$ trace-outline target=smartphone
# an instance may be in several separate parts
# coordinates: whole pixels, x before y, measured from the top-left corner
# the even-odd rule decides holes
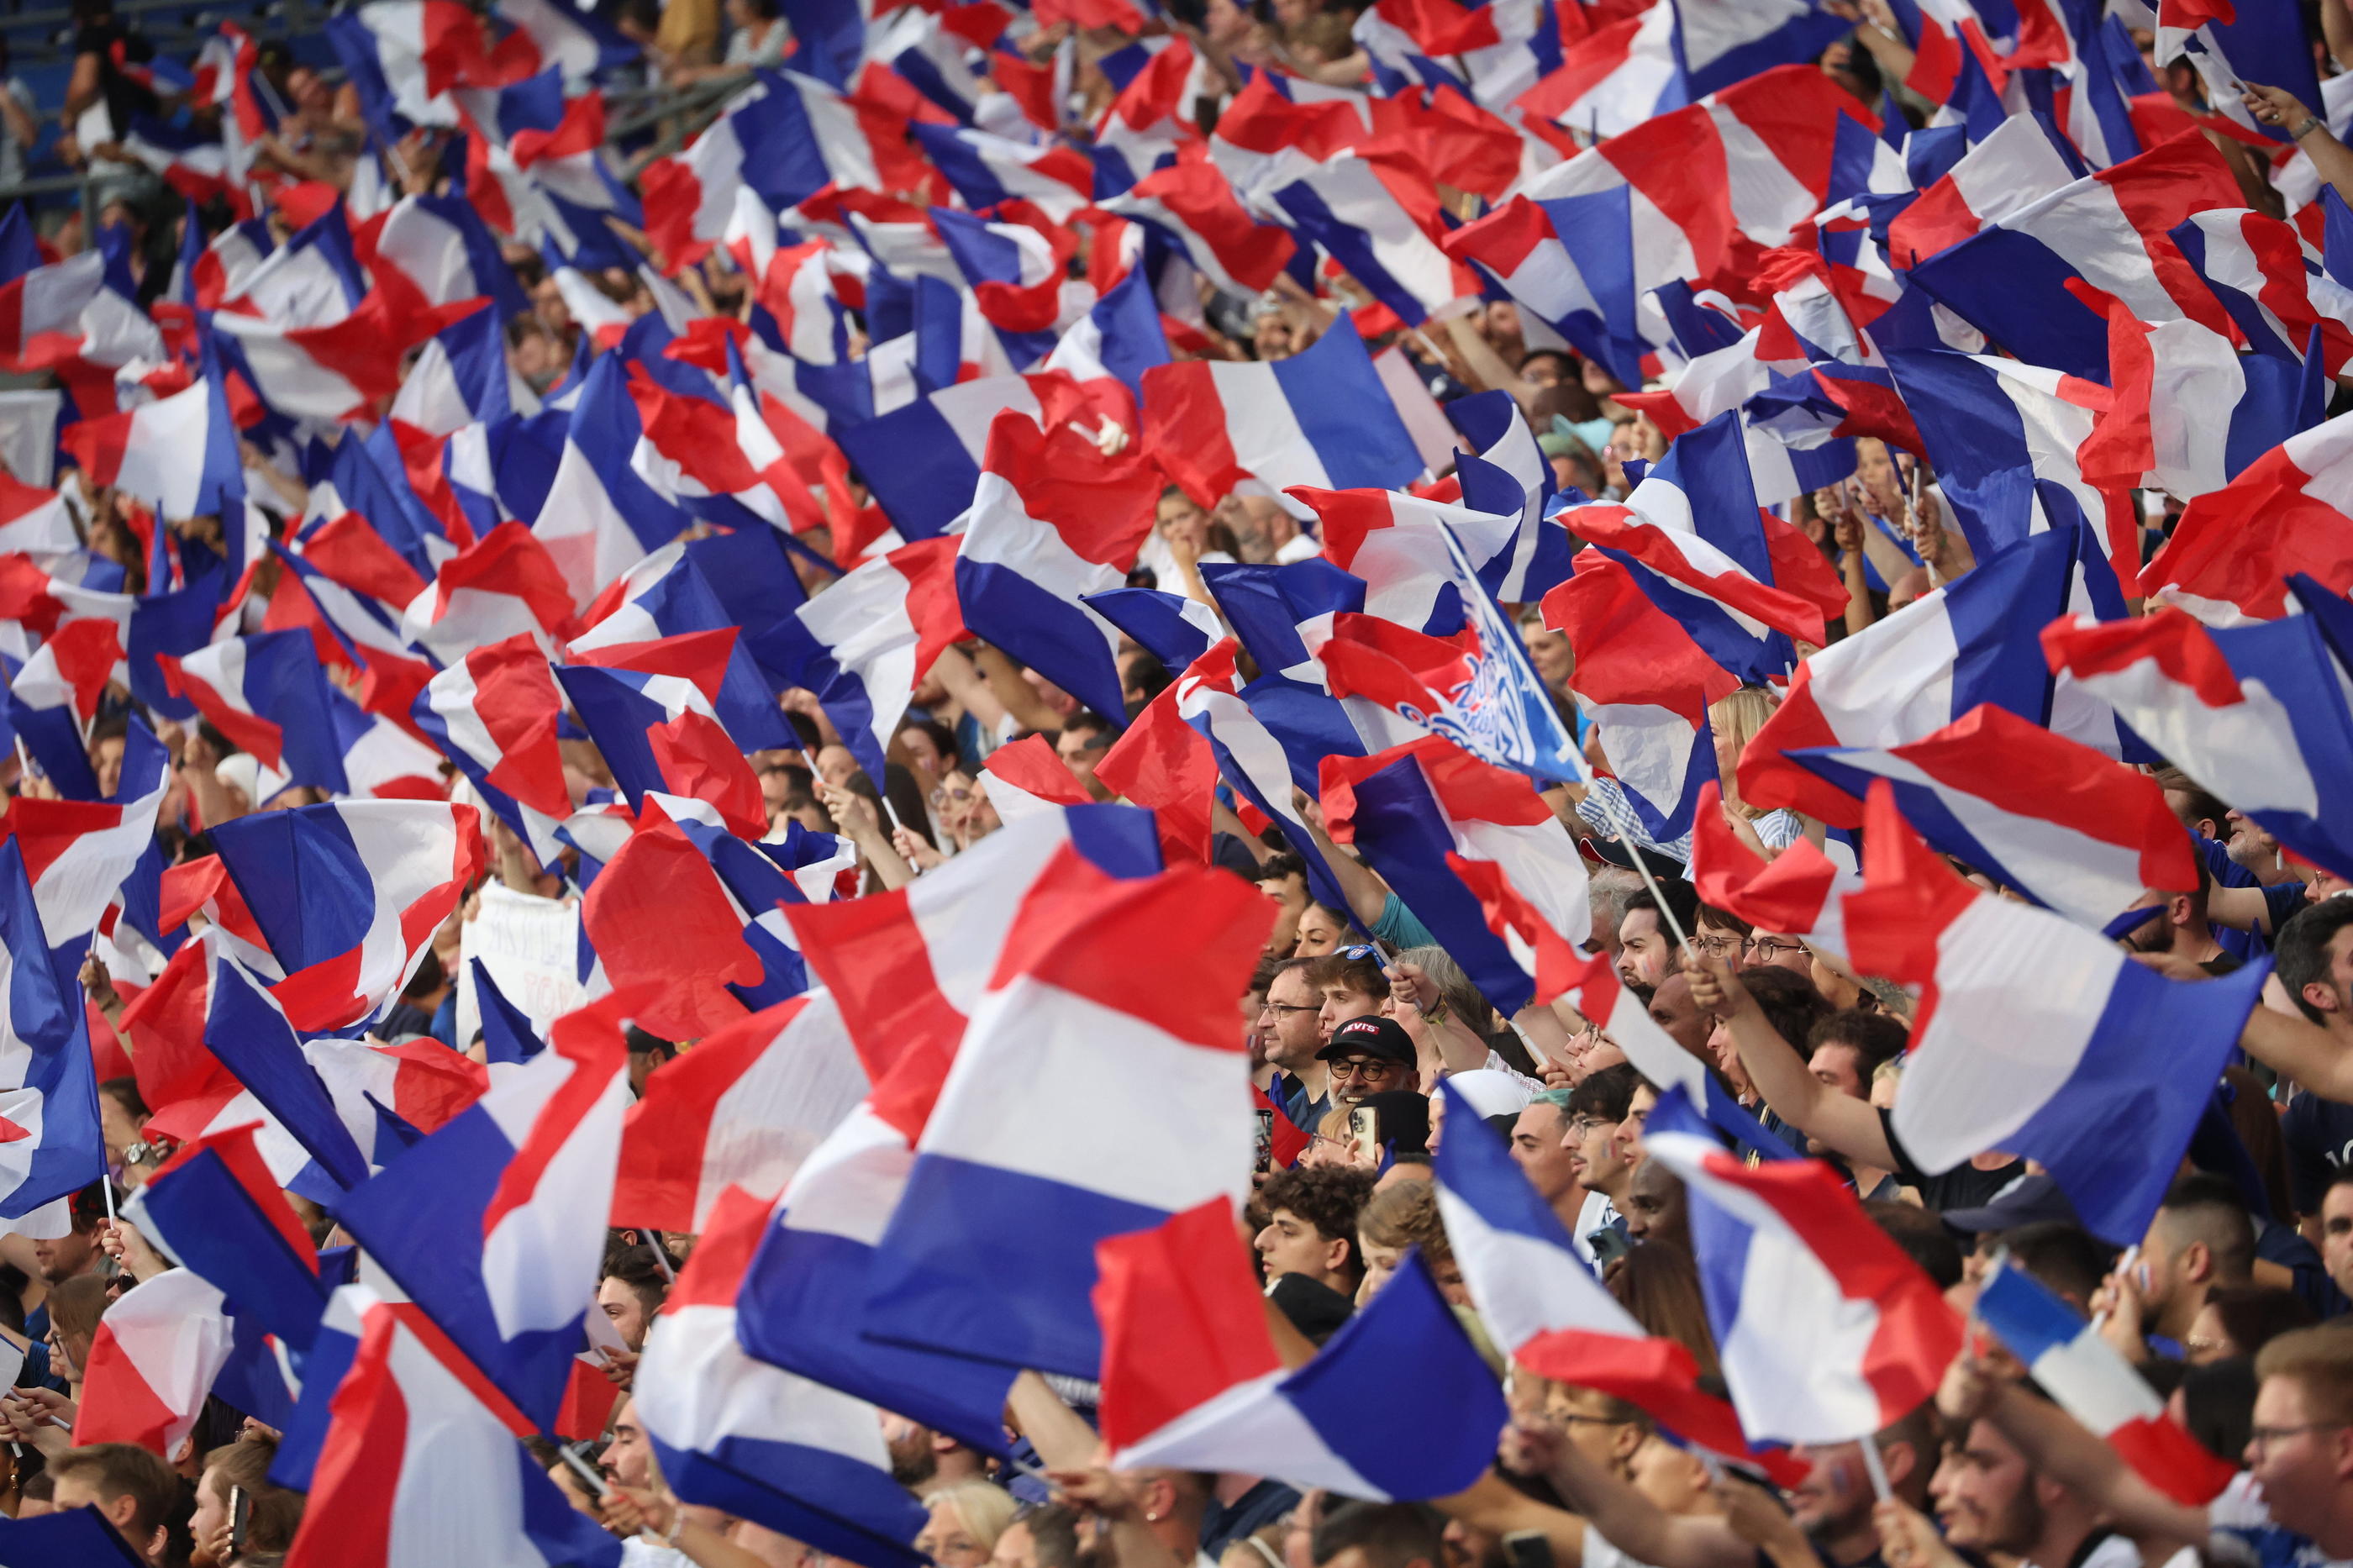
[[[232,1551],[241,1555],[246,1547],[251,1508],[251,1496],[240,1486],[232,1485],[229,1493],[229,1507]]]
[[[1630,1251],[1631,1244],[1625,1233],[1614,1226],[1604,1226],[1588,1233],[1585,1239],[1592,1250],[1598,1266],[1604,1268]]]
[[[1262,1107],[1254,1110],[1255,1126],[1255,1165],[1262,1171],[1270,1165],[1271,1155],[1272,1126],[1273,1110]]]
[[[1508,1533],[1503,1538],[1502,1545],[1512,1568],[1553,1568],[1555,1558],[1548,1539],[1540,1530],[1524,1530]]]
[[[1382,1146],[1379,1135],[1377,1110],[1359,1105],[1351,1110],[1349,1125],[1351,1147],[1357,1160],[1367,1164],[1377,1165],[1381,1157]]]

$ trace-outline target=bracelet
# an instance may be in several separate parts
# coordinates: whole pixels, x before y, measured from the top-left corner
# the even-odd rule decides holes
[[[2300,141],[2314,131],[2323,127],[2323,122],[2318,117],[2309,114],[2291,132],[2292,140]]]

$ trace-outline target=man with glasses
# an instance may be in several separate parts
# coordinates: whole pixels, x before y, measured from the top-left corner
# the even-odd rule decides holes
[[[1800,939],[1787,933],[1754,931],[1746,941],[1741,963],[1747,967],[1774,966],[1790,970],[1801,976],[1811,978],[1812,956]]]
[[[1614,1231],[1622,1237],[1627,1226],[1621,1214],[1631,1172],[1615,1147],[1615,1134],[1626,1115],[1641,1075],[1629,1064],[1621,1063],[1588,1076],[1570,1090],[1563,1147],[1583,1198],[1570,1232],[1574,1247],[1588,1265],[1598,1268],[1604,1262],[1596,1245],[1596,1234]]]
[[[1419,1089],[1418,1056],[1409,1035],[1391,1018],[1357,1016],[1338,1026],[1317,1057],[1328,1067],[1331,1100],[1335,1107],[1351,1108],[1368,1095],[1393,1089]]]
[[[1289,959],[1280,962],[1269,981],[1259,1020],[1265,1057],[1278,1070],[1269,1095],[1295,1125],[1310,1131],[1331,1107],[1329,1073],[1317,1056],[1324,1042],[1320,1022],[1324,1001],[1311,976],[1316,959]]]

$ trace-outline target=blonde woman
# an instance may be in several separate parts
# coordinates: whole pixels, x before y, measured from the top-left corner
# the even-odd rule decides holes
[[[1009,1492],[992,1483],[976,1479],[961,1482],[935,1490],[923,1500],[930,1518],[914,1542],[917,1551],[932,1558],[941,1568],[986,1568],[1000,1536],[1012,1521],[1018,1504]]]
[[[1769,856],[1808,835],[1807,821],[1792,811],[1756,807],[1740,797],[1736,778],[1737,763],[1744,751],[1778,706],[1779,698],[1767,689],[1746,685],[1711,705],[1708,709],[1723,802],[1727,820],[1746,837],[1753,834],[1760,851]]]

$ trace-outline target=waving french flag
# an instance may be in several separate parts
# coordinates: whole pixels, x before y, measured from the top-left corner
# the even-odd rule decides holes
[[[976,497],[993,420],[1004,410],[1015,410],[1044,422],[1039,387],[1059,378],[1047,376],[990,375],[921,393],[903,405],[834,432],[843,450],[869,482],[877,500],[904,540],[924,539],[945,533]]]
[[[2286,577],[2304,572],[2337,595],[2353,588],[2353,579],[2331,542],[2348,525],[2349,516],[2342,487],[2353,470],[2353,417],[2341,416],[2285,438],[2220,489],[2192,499],[2167,542],[2146,568],[2142,584],[2153,597],[2179,606],[2209,625],[2229,627],[2287,614]]]
[[[472,807],[438,802],[370,801],[334,803],[244,816],[213,828],[217,853],[287,976],[270,988],[295,1028],[337,1029],[366,1018],[406,982],[441,921],[453,910],[476,870],[479,819]]]
[[[1567,636],[1576,659],[1569,683],[1588,722],[1599,728],[1602,752],[1651,841],[1671,844],[1692,831],[1701,794],[1716,777],[1715,747],[1707,708],[1736,689],[1740,682],[1705,654],[1683,626],[1643,594],[1628,567],[1596,553],[1569,579],[1544,597],[1546,627]]]
[[[18,1219],[104,1175],[106,1156],[99,1132],[97,1095],[86,1018],[71,978],[79,968],[85,942],[79,935],[53,953],[28,880],[25,846],[14,837],[0,843],[0,1218]]]
[[[1089,442],[1066,430],[1042,431],[1027,416],[1007,412],[993,421],[981,478],[955,559],[955,593],[965,626],[1047,676],[1098,712],[1124,723],[1125,710],[1116,661],[1118,631],[1080,601],[1082,595],[1118,589],[1151,527],[1162,477],[1147,461],[1107,458]]]
[[[926,1518],[923,1508],[893,1478],[877,1410],[863,1401],[753,1358],[737,1344],[738,1293],[765,1231],[769,1205],[736,1187],[723,1192],[649,1333],[637,1385],[637,1407],[667,1483],[682,1501],[718,1508],[868,1568],[912,1568],[927,1560],[912,1546]]]
[[[1978,1293],[1971,1310],[2023,1364],[2039,1387],[2071,1415],[2102,1437],[2150,1485],[2185,1505],[2195,1507],[2210,1502],[2232,1479],[2233,1470],[2167,1415],[2163,1403],[2133,1366],[2066,1302],[2024,1271],[2007,1262],[1998,1265]]]
[[[1573,840],[1526,777],[1482,762],[1440,737],[1432,736],[1361,759],[1331,758],[1324,763],[1322,801],[1327,830],[1337,843],[1356,845],[1421,921],[1437,933],[1484,994],[1506,1013],[1518,1011],[1533,995],[1534,981],[1487,924],[1478,898],[1449,867],[1450,856],[1487,862],[1538,903],[1546,924],[1580,946],[1589,938],[1590,915],[1584,867]]]
[[[1338,260],[1372,295],[1408,325],[1417,325],[1479,291],[1474,275],[1442,251],[1437,240],[1445,231],[1435,191],[1420,161],[1408,154],[1377,150],[1343,153],[1300,169],[1297,177],[1274,188],[1267,197],[1299,235]]]
[[[1335,325],[1306,351],[1270,364],[1195,361],[1155,367],[1145,373],[1145,443],[1174,479],[1198,499],[1212,501],[1253,479],[1278,494],[1294,485],[1333,489],[1403,488],[1422,477],[1423,463],[1353,325]]]
[[[1249,1125],[1230,1090],[1238,1061],[1230,1020],[1167,988],[1110,983],[1104,953],[1147,930],[1177,937],[1205,973],[1241,973],[1269,916],[1208,870],[1179,868],[1139,883],[1112,879],[1072,849],[1058,858],[1014,915],[992,983],[979,1003],[920,1140],[905,1191],[875,1254],[867,1332],[991,1360],[1082,1375],[1100,1363],[1100,1338],[1086,1300],[1094,1279],[1093,1244],[1106,1236],[1143,1227],[1219,1194],[1238,1198],[1247,1179]],[[1094,1150],[1064,1121],[1053,1133],[1003,1109],[1002,1084],[1036,1084],[1040,1112],[1069,1092],[1099,1108],[1147,1093],[1152,1113],[1088,1120],[1091,1125],[1124,1128],[1116,1158]],[[1148,1059],[1157,1064],[1147,1090],[1133,1068]],[[1004,1222],[1017,1208],[1030,1217],[1015,1226]]]
[[[556,740],[561,700],[544,653],[533,637],[522,634],[470,651],[434,677],[417,696],[410,715],[420,731],[463,773],[498,817],[521,837],[543,864],[553,860],[560,847],[553,834],[572,808]]]
[[[1434,1161],[1438,1200],[1447,1235],[1482,1324],[1500,1350],[1545,1376],[1596,1387],[1641,1405],[1683,1437],[1721,1454],[1745,1456],[1747,1442],[1729,1405],[1698,1388],[1699,1366],[1681,1342],[1650,1335],[1605,1288],[1578,1254],[1559,1217],[1534,1189],[1503,1142],[1489,1135],[1443,1141]],[[1441,1084],[1451,1116],[1476,1117],[1460,1093]]]
[[[1498,1421],[1508,1416],[1500,1390],[1418,1256],[1409,1258],[1307,1364],[1286,1372],[1265,1329],[1263,1300],[1238,1241],[1230,1201],[1208,1199],[1155,1227],[1107,1237],[1096,1248],[1102,1278],[1093,1293],[1103,1340],[1102,1422],[1113,1468],[1241,1469],[1380,1501],[1445,1496],[1470,1485],[1490,1465]]]
[[[162,1456],[174,1456],[190,1434],[232,1347],[223,1292],[186,1268],[171,1268],[135,1286],[106,1309],[93,1339],[85,1370],[85,1388],[72,1436],[75,1443],[132,1442]]]
[[[1013,911],[1070,847],[1112,877],[1147,878],[1161,866],[1150,816],[1129,807],[1089,805],[1010,825],[907,888],[837,906],[797,906],[788,911],[813,970],[833,994],[875,1086],[869,1097],[803,1163],[784,1194],[778,1214],[743,1286],[738,1339],[756,1357],[922,1421],[992,1453],[1003,1450],[1001,1412],[1013,1371],[963,1356],[868,1339],[838,1310],[840,1300],[867,1299],[875,1255],[914,1162],[913,1149],[1000,959]],[[909,983],[908,953],[926,956],[919,984]]]
[[[571,588],[551,551],[522,521],[500,523],[470,547],[441,563],[434,581],[404,607],[402,629],[410,641],[439,659],[455,660],[476,647],[522,633],[533,635],[549,645],[573,624],[575,605]]]
[[[758,72],[756,83],[678,156],[658,161],[647,169],[643,182],[647,233],[671,268],[692,265],[724,237],[738,190],[750,189],[774,211],[792,206],[830,184],[872,190],[883,189],[860,110],[832,89],[803,74]]]
[[[1963,880],[1923,844],[1895,808],[1893,784],[1874,781],[1867,811],[1863,890],[1847,895],[1844,910],[1851,957],[1861,971],[1923,986],[1905,1086],[1894,1117],[1894,1131],[1924,1171],[1947,1171],[1984,1150],[2000,1149],[2041,1162],[2066,1194],[2087,1229],[2119,1246],[2142,1234],[2174,1174],[2192,1129],[2260,992],[2268,967],[2261,963],[2202,984],[2171,981],[2131,961],[2114,942],[2052,914],[1989,894]],[[2154,1079],[2144,1069],[2152,1051],[2177,1068]],[[2122,1117],[2137,1130],[2128,1145],[2107,1133]]]
[[[2152,777],[1988,703],[1921,741],[1890,748],[1807,748],[1786,754],[1851,794],[1866,795],[1873,779],[1888,780],[1902,814],[1933,846],[2081,925],[2097,931],[2149,889],[2191,890],[2201,880],[2189,837]]]
[[[1651,1113],[1644,1148],[1686,1183],[1694,1242],[1707,1313],[1735,1408],[1751,1438],[1821,1444],[1867,1438],[1931,1397],[1962,1342],[1962,1324],[1934,1284],[1866,1214],[1829,1167],[1813,1160],[1748,1165],[1723,1148],[1681,1091],[1670,1090]]]
[[[84,420],[60,433],[60,449],[74,459],[93,484],[124,489],[167,521],[232,512],[241,504],[243,491],[235,430],[219,377],[214,374],[174,395],[119,413]]]
[[[633,460],[645,436],[642,419],[629,394],[622,354],[602,354],[594,363],[572,409],[564,451],[533,532],[554,561],[572,594],[575,609],[585,610],[615,576],[676,538],[691,521],[674,500],[641,478]]]
[[[235,1310],[253,1316],[267,1331],[296,1351],[308,1351],[314,1339],[332,1285],[322,1273],[317,1250],[256,1147],[257,1128],[248,1124],[187,1142],[136,1191],[122,1214],[165,1258],[234,1296]]]
[[[188,699],[229,740],[292,783],[342,795],[350,791],[332,716],[325,673],[306,630],[286,630],[228,639],[179,658],[162,658],[167,685]]]
[[[1861,799],[1823,781],[1784,754],[1813,746],[1892,746],[1926,738],[1982,704],[1991,702],[2040,725],[2052,712],[2051,670],[2019,632],[2046,626],[2067,610],[2076,569],[2077,534],[2053,530],[1987,557],[1956,583],[1933,590],[1858,634],[1822,649],[1799,664],[1783,701],[1744,751],[1736,771],[1740,795],[1751,805],[1795,809],[1842,828],[1860,824]]]
[[[2228,167],[2201,134],[2187,131],[2124,163],[2094,172],[1910,268],[1908,279],[2002,346],[2035,363],[2095,381],[2107,371],[2106,323],[2104,310],[2085,303],[2079,289],[2115,297],[2142,321],[2156,322],[2188,318],[2227,333],[2228,317],[2183,258],[2168,233],[2195,213],[2242,205]]]
[[[2209,629],[2176,608],[2137,620],[2093,624],[2074,617],[2045,628],[2042,646],[2053,669],[2067,673],[2113,709],[2136,733],[2303,858],[2342,874],[2353,868],[2353,827],[2331,783],[2353,762],[2353,723],[2344,694],[2345,668],[2333,653],[2318,616],[2308,614],[2233,629]]]
[[[589,1516],[575,1510],[520,1439],[534,1427],[418,1304],[375,1300],[371,1293],[349,1361],[324,1404],[328,1417],[308,1489],[312,1500],[286,1560],[299,1568],[418,1568],[456,1559],[501,1562],[535,1568],[619,1568],[623,1546]]]
[[[823,991],[786,1000],[703,1039],[654,1079],[626,1118],[613,1223],[702,1235],[723,1193],[732,1187],[768,1203],[782,1192],[806,1158],[863,1100],[871,1085],[836,1002]]]
[[[1622,504],[1597,503],[1571,508],[1558,515],[1573,532],[1632,572],[1643,593],[1683,626],[1707,655],[1734,674],[1755,683],[1787,675],[1795,659],[1792,638],[1819,646],[1824,641],[1822,606],[1775,584],[1773,551],[1756,503],[1738,416],[1727,413],[1675,439],[1666,458],[1646,474]]]
[[[630,997],[618,994],[552,1025],[549,1048],[493,1085],[481,1100],[417,1146],[397,1156],[342,1204],[338,1217],[487,1377],[543,1428],[555,1419],[582,1337],[601,1259],[628,1093],[621,1026]]]
[[[757,780],[738,741],[728,733],[702,687],[686,676],[580,665],[561,668],[556,678],[632,807],[638,808],[650,792],[703,800],[714,807],[730,831],[749,838],[765,835],[768,819]],[[705,667],[715,677],[725,668],[713,660]]]
[[[2324,365],[2334,374],[2353,353],[2353,331],[2344,319],[2352,301],[2345,284],[2309,256],[2296,229],[2275,218],[2248,209],[2195,213],[2169,235],[2206,286],[2213,291],[2256,353],[2286,362],[2301,363],[2316,329],[2322,334]]]
[[[864,563],[794,613],[811,647],[798,672],[800,682],[813,691],[840,736],[871,778],[881,779],[886,749],[919,679],[960,625],[955,580],[958,541],[922,540]]]

